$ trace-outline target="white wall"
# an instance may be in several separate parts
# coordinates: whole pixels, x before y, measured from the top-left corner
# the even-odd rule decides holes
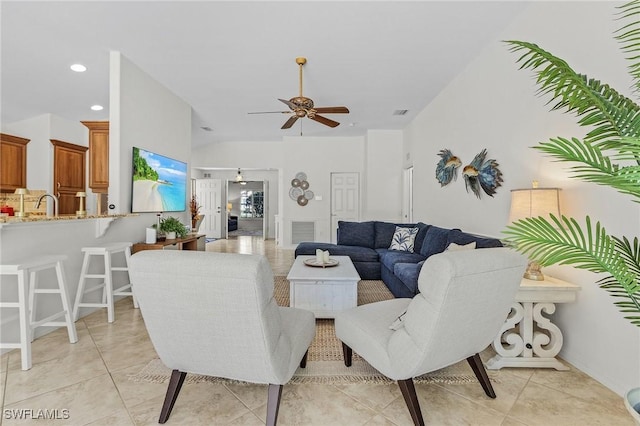
[[[283,244],[290,247],[290,220],[316,221],[316,240],[321,241],[330,241],[330,177],[332,172],[356,172],[361,174],[361,181],[365,173],[366,139],[362,137],[334,137],[330,138],[308,137],[285,137],[282,141],[264,142],[229,142],[215,143],[205,147],[195,149],[193,153],[194,167],[217,167],[268,168],[277,169],[280,176],[277,183],[279,205],[274,213],[279,215],[282,225]],[[304,208],[289,198],[290,182],[298,172],[306,172],[310,188],[316,196],[321,196],[322,200],[311,200]],[[393,216],[396,210],[391,206],[386,216]],[[387,195],[380,190],[377,197],[383,197]],[[399,158],[401,154],[399,147],[395,155]],[[363,205],[366,194],[362,193]],[[270,183],[271,191],[276,188]],[[247,174],[247,180],[252,178]]]
[[[511,189],[529,187],[532,180],[539,180],[540,186],[561,187],[561,212],[583,219],[586,214],[601,222],[612,235],[640,236],[640,207],[615,191],[570,179],[565,165],[555,163],[529,147],[555,136],[580,137],[586,132],[577,126],[573,116],[559,112],[550,112],[545,99],[538,98],[531,71],[519,71],[515,62],[519,55],[511,53],[501,40],[516,39],[534,42],[564,59],[578,71],[604,80],[628,95],[631,81],[626,74],[626,63],[611,35],[619,24],[613,21],[614,4],[593,2],[575,3],[536,2],[532,4],[502,35],[477,56],[404,131],[405,165],[414,165],[414,220],[447,227],[458,227],[472,232],[500,236],[507,222]],[[567,267],[548,268],[548,274],[579,284],[582,288],[576,303],[559,306],[555,317],[564,334],[563,358],[620,394],[640,382],[640,331],[624,320],[613,304],[614,299],[594,284],[599,276]],[[448,147],[467,164],[485,147],[489,158],[497,159],[505,181],[493,199],[483,194],[482,200],[466,192],[461,177],[444,188],[435,180],[435,165],[439,159],[437,152]]]
[[[403,136],[402,130],[372,130],[367,133],[365,162],[366,160],[365,177],[363,184],[364,206],[362,220],[382,220],[394,222],[402,222],[402,176],[400,172],[402,168]]]
[[[110,142],[109,203],[116,207],[109,212],[120,213],[129,213],[131,209],[131,180],[132,146],[143,148],[186,163],[190,163],[191,153],[191,106],[163,86],[118,52],[111,52],[110,90]],[[190,224],[190,215],[188,210],[182,213],[170,213],[186,224]],[[146,214],[154,218],[156,214]]]

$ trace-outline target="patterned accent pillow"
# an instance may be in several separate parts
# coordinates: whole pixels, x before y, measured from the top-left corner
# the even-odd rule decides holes
[[[419,230],[419,227],[409,228],[397,226],[391,242],[389,249],[392,250],[406,251],[412,253],[414,252],[414,246],[415,238]]]

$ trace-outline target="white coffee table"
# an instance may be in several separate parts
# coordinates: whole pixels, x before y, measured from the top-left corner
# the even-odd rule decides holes
[[[357,306],[357,285],[360,277],[348,256],[330,256],[339,262],[337,266],[327,267],[316,267],[305,265],[304,261],[308,259],[315,259],[315,256],[298,256],[286,278],[290,281],[290,306],[305,309],[313,312],[316,318],[335,318],[335,312]]]

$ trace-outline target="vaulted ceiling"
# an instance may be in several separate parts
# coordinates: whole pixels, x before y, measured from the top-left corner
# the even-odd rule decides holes
[[[220,141],[245,141],[278,140],[287,135],[330,136],[360,136],[370,129],[401,129],[420,111],[527,6],[522,2],[430,1],[316,2],[228,1],[125,1],[45,2],[3,1],[1,5],[1,118],[4,124],[50,113],[72,120],[107,120],[109,116],[109,51],[117,50],[193,107],[193,146]],[[289,116],[284,114],[252,115],[248,112],[288,110],[277,98],[288,99],[298,95],[298,55],[309,59],[304,68],[304,95],[313,99],[317,106],[347,106],[351,114],[329,114],[325,116],[342,123],[334,129],[304,118],[287,130],[279,129]],[[83,73],[70,72],[69,65],[80,62],[89,68]],[[88,108],[97,103],[106,107],[97,113]],[[394,115],[395,110],[409,110],[405,115]]]

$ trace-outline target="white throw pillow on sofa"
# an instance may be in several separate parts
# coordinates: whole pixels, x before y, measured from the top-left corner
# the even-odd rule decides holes
[[[461,245],[451,242],[445,250],[446,251],[454,251],[467,250],[471,250],[476,249],[476,242],[474,241],[465,245]]]
[[[414,249],[415,238],[420,228],[416,227],[412,228],[396,226],[395,232],[393,236],[391,244],[389,248],[390,250],[394,250],[405,251],[413,253]]]

